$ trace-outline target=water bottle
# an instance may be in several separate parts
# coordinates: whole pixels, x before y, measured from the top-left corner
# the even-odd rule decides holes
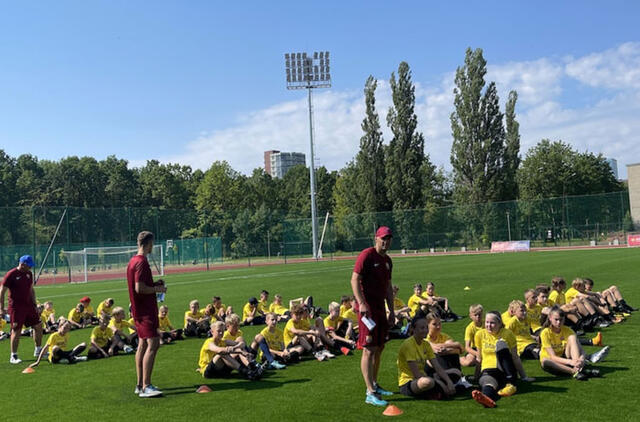
[[[165,298],[165,292],[158,292],[157,294],[156,292],[157,302],[164,302]]]

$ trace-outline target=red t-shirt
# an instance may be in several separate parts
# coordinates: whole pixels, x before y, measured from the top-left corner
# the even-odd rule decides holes
[[[9,291],[8,304],[9,312],[13,309],[18,310],[27,310],[32,309],[35,305],[32,299],[32,293],[33,277],[31,271],[23,272],[16,268],[15,268],[7,272],[3,280],[2,285],[7,287]]]
[[[362,278],[361,284],[363,293],[372,315],[385,315],[385,301],[390,284],[392,268],[392,260],[388,255],[382,256],[373,247],[364,250],[360,253],[356,261],[353,272],[359,274]]]
[[[130,259],[127,269],[127,277],[129,293],[131,305],[131,312],[134,319],[142,319],[146,317],[153,317],[157,318],[158,312],[156,297],[156,293],[148,294],[140,294],[135,291],[135,283],[142,283],[153,288],[153,279],[151,270],[148,261],[144,255],[136,255]]]

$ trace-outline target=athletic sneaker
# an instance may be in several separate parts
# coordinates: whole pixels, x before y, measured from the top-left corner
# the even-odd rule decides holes
[[[494,401],[479,390],[474,390],[472,393],[472,397],[474,400],[482,405],[487,408],[494,408],[496,405],[495,401]]]
[[[138,385],[137,384],[134,390],[134,394],[136,395],[139,395],[142,391],[142,387]]]
[[[158,389],[154,386],[150,384],[142,389],[143,390],[139,393],[139,397],[144,398],[150,398],[155,397],[162,396],[162,391]]]
[[[328,359],[328,357],[321,351],[317,351],[312,355],[319,361],[323,361]]]
[[[275,360],[274,361],[269,364],[268,363],[268,368],[271,369],[277,369],[275,370],[281,369],[285,369],[286,367],[287,366]]]
[[[502,397],[507,397],[512,395],[516,393],[517,390],[515,386],[511,384],[507,384],[505,387],[498,391],[498,394]]]
[[[377,406],[387,406],[388,402],[378,397],[373,393],[367,392],[366,396],[365,403],[370,404]]]
[[[597,332],[599,333],[594,337],[592,339],[592,345],[602,347],[603,345],[603,341],[602,334],[601,332]]]
[[[85,356],[77,356],[73,358],[75,359],[73,360],[78,361],[87,361],[87,357]]]
[[[609,345],[604,347],[599,351],[590,355],[588,360],[592,363],[596,363],[603,360],[608,354],[610,349]]]
[[[38,357],[42,349],[42,347],[35,347],[34,350],[34,357]]]
[[[62,364],[68,364],[71,362],[68,359],[64,358],[63,358],[59,360],[59,363]]]
[[[612,325],[613,324],[609,321],[603,320],[605,319],[600,319],[600,323],[598,325],[599,328],[606,328]]]
[[[464,376],[460,378],[460,379],[456,385],[460,385],[464,387],[466,389],[472,388],[472,385]]]
[[[581,372],[583,372],[590,377],[601,377],[601,374],[599,369],[593,368],[586,368]]]
[[[393,393],[389,391],[384,389],[378,385],[376,383],[376,389],[375,393],[381,396],[389,396],[393,395]]]
[[[131,346],[125,345],[123,349],[124,353],[129,354],[133,352],[134,350]]]
[[[329,350],[325,349],[324,348],[321,352],[329,359],[337,357],[336,356],[336,355],[331,353]]]
[[[10,363],[13,364],[19,364],[23,361],[22,360],[18,358],[17,354],[12,354],[10,358]]]
[[[588,380],[588,376],[584,371],[584,369],[580,371],[573,374],[573,378],[580,381],[584,381]]]

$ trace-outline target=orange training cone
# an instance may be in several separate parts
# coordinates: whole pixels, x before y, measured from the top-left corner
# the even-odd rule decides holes
[[[21,372],[24,374],[30,374],[35,372],[35,371],[32,367],[28,367],[26,368]]]
[[[209,386],[205,385],[201,385],[196,391],[198,393],[207,393],[212,392],[211,388]]]
[[[385,410],[384,409],[383,415],[388,416],[398,416],[403,414],[403,411],[396,406],[392,404],[389,404]]]

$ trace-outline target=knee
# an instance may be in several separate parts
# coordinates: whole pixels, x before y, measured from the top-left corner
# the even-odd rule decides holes
[[[255,342],[259,343],[263,341],[264,339],[264,338],[261,334],[257,334],[254,339]]]
[[[419,389],[423,391],[426,390],[433,388],[435,382],[432,378],[428,377],[422,377],[417,380],[417,385]]]

